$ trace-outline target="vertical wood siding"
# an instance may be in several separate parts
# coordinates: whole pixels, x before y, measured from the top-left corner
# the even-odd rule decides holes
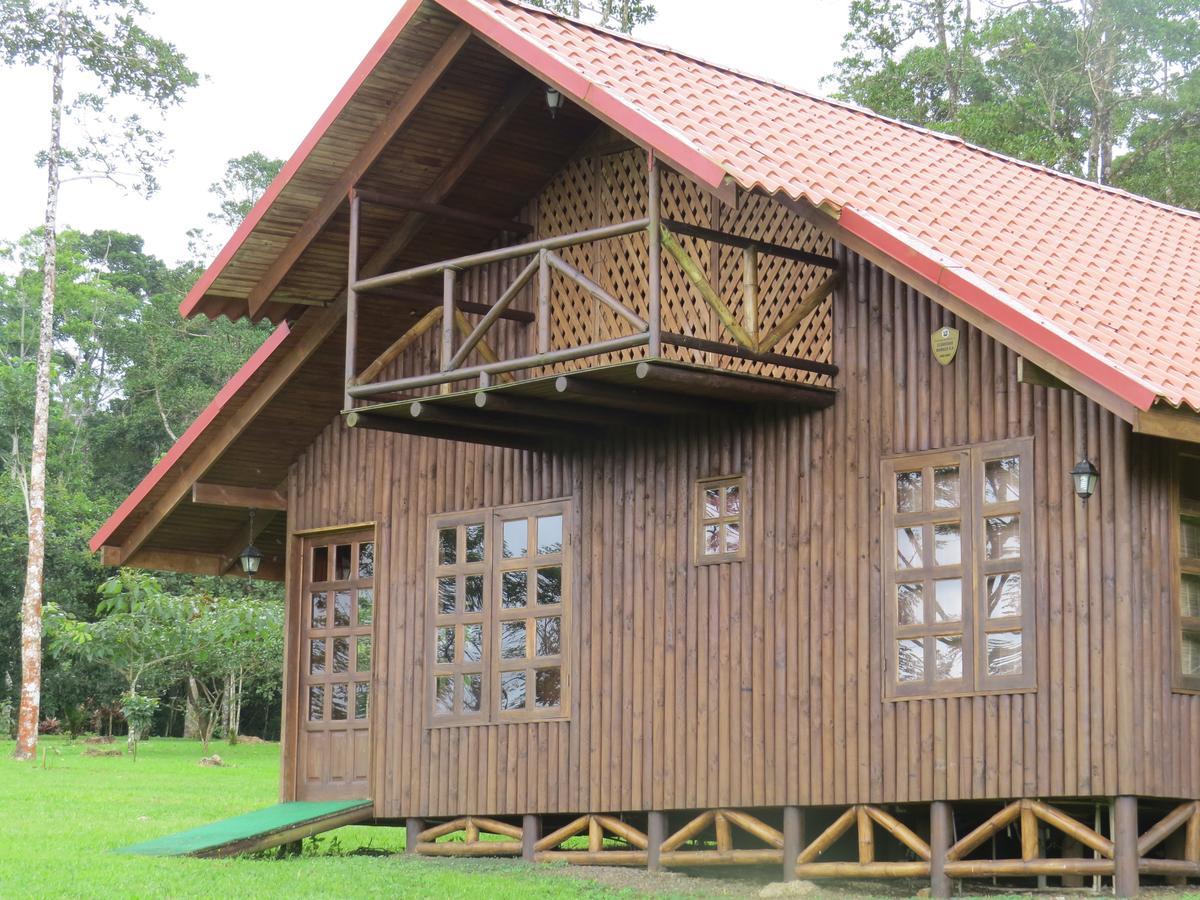
[[[336,420],[292,470],[289,524],[293,530],[371,520],[379,521],[380,670],[386,679],[377,693],[375,791],[382,816],[527,813],[1116,794],[1200,797],[1200,698],[1170,693],[1169,455],[1165,444],[1132,436],[1129,427],[1078,394],[1018,384],[1015,355],[865,261],[840,249],[849,276],[834,298],[833,358],[842,368],[834,407],[809,414],[761,411],[740,420],[670,423],[652,434],[633,432],[548,453],[530,453],[343,429]],[[1032,694],[884,702],[880,544],[881,455],[1034,436],[1037,688]],[[429,646],[424,543],[430,514],[570,495],[574,500],[575,577],[570,722],[426,728],[423,648]],[[745,562],[697,567],[691,563],[692,487],[698,477],[739,472],[747,476],[749,553]],[[1085,506],[1076,500],[1066,473],[1085,451],[1101,470],[1099,491]],[[962,331],[958,357],[944,368],[930,357],[929,335],[944,323]]]

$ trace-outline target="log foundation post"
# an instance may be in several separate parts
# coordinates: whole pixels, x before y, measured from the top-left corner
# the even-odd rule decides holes
[[[949,898],[952,894],[952,879],[945,874],[945,866],[948,852],[953,842],[953,814],[950,804],[945,801],[933,801],[930,806],[930,863],[931,897],[936,898]]]
[[[419,818],[406,818],[405,822],[406,836],[406,845],[405,852],[409,855],[417,855],[418,837],[424,829],[424,821]]]
[[[539,815],[525,814],[522,819],[522,855],[524,859],[530,862],[534,861],[536,850],[535,846],[541,836],[541,820]]]
[[[783,832],[784,836],[783,857],[783,881],[789,882],[797,879],[795,868],[800,853],[803,849],[805,840],[803,811],[798,806],[785,806],[783,810]]]
[[[1139,891],[1139,868],[1137,798],[1129,795],[1115,797],[1113,809],[1114,875],[1114,895],[1119,898],[1135,897]]]
[[[654,872],[661,871],[662,867],[661,860],[661,847],[667,836],[667,813],[659,811],[652,811],[648,813],[647,832],[647,870]]]

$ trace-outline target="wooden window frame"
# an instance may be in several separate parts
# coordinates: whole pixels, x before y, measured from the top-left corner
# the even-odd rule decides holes
[[[747,503],[746,478],[744,474],[713,476],[696,481],[693,497],[694,520],[693,535],[693,558],[696,565],[718,564],[745,560],[747,554],[748,538],[746,525],[747,519]],[[713,525],[724,527],[730,524],[737,524],[739,531],[739,544],[737,551],[714,554],[706,554],[705,529]],[[709,518],[705,516],[705,491],[715,486],[721,489],[721,508],[718,517]],[[739,493],[739,512],[731,515],[726,508],[727,488],[737,486]]]
[[[881,461],[881,515],[882,615],[886,645],[883,668],[884,698],[890,700],[1029,692],[1036,690],[1035,576],[1033,558],[1034,455],[1032,437],[888,456]],[[898,642],[907,637],[930,639],[960,633],[962,641],[962,678],[937,683],[932,677],[933,647],[928,643],[925,649],[925,680],[908,683],[897,681]],[[936,623],[928,620],[918,625],[899,625],[896,603],[897,584],[921,582],[924,609],[932,609],[934,581],[947,578],[961,578],[961,619],[957,622]],[[959,467],[959,507],[938,509],[933,506],[934,479],[922,477],[922,504],[919,512],[899,513],[894,510],[896,473],[920,469],[924,471],[951,464]],[[1013,456],[1020,458],[1019,500],[986,505],[983,498],[984,474],[988,461]],[[1018,560],[985,560],[987,518],[1013,514],[1020,515],[1019,533],[1022,552]],[[1019,616],[989,619],[986,612],[988,576],[1007,573],[1020,574],[1022,589],[1022,605]],[[1011,675],[987,674],[986,644],[989,633],[1022,632],[1022,672]],[[923,566],[909,570],[896,570],[896,529],[919,526],[923,536]],[[960,564],[938,566],[933,563],[933,529],[937,524],[959,523]]]
[[[1200,617],[1183,617],[1181,608],[1182,598],[1182,581],[1184,575],[1200,575],[1200,558],[1185,558],[1182,554],[1182,518],[1186,516],[1190,518],[1200,517],[1200,503],[1185,501],[1182,495],[1183,482],[1182,469],[1186,460],[1190,460],[1192,465],[1200,466],[1200,453],[1181,450],[1174,455],[1171,485],[1171,554],[1172,576],[1171,606],[1172,686],[1173,690],[1181,693],[1200,694],[1200,675],[1185,675],[1183,671],[1182,646],[1184,632],[1200,632]]]
[[[545,501],[492,507],[430,516],[428,533],[426,595],[431,625],[427,626],[425,681],[427,728],[469,725],[486,725],[565,720],[570,718],[573,574],[574,521],[569,497]],[[483,612],[467,614],[460,603],[454,614],[440,614],[438,606],[438,578],[455,576],[457,596],[464,597],[466,576],[482,576]],[[480,661],[445,663],[437,662],[439,628],[455,627],[455,658],[459,658],[465,625],[482,624],[483,637]],[[499,688],[502,672],[524,671],[526,675],[526,707],[519,710],[500,710]],[[526,622],[526,654],[521,659],[500,659],[500,624],[520,620]],[[503,558],[502,522],[522,518],[529,522],[527,554],[520,558]],[[560,674],[558,707],[542,709],[535,705],[536,670],[556,666]],[[562,516],[562,547],[558,553],[538,554],[536,520],[549,515]],[[527,596],[524,608],[500,609],[504,573],[521,570],[527,571]],[[559,617],[560,654],[536,657],[536,620],[551,616]],[[561,592],[559,604],[538,607],[536,570],[556,566],[560,568]],[[464,526],[481,523],[486,525],[483,562],[466,562]],[[464,712],[461,708],[461,676],[482,672],[479,712]],[[451,674],[455,679],[454,713],[437,713],[436,677]],[[452,527],[456,529],[456,562],[449,566],[439,565],[439,531]]]

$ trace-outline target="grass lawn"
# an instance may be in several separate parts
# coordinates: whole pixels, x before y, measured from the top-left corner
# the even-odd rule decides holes
[[[142,744],[136,763],[128,757],[84,757],[85,744],[43,737],[42,747],[50,749],[48,766],[11,761],[12,742],[0,742],[0,897],[38,896],[207,897],[288,896],[489,897],[630,897],[633,892],[562,874],[553,868],[508,861],[410,859],[396,854],[404,845],[403,828],[347,827],[306,844],[305,855],[288,859],[242,858],[219,860],[138,857],[115,854],[111,850],[263,807],[276,802],[279,748],[273,744],[212,747],[229,765],[224,768],[199,767],[200,745],[190,741],[155,739]],[[393,855],[355,854],[367,848]],[[98,749],[124,749],[123,741]]]

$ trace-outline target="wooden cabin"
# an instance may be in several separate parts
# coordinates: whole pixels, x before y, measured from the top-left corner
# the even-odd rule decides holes
[[[410,0],[183,304],[183,315],[271,320],[275,332],[92,540],[108,564],[234,576],[248,535],[263,555],[258,577],[285,581],[288,599],[282,798],[371,798],[377,822],[406,823],[415,854],[502,855],[655,868],[763,864],[789,877],[895,877],[925,880],[940,897],[966,878],[1112,883],[1119,895],[1200,872],[1200,217],[506,0]]]

